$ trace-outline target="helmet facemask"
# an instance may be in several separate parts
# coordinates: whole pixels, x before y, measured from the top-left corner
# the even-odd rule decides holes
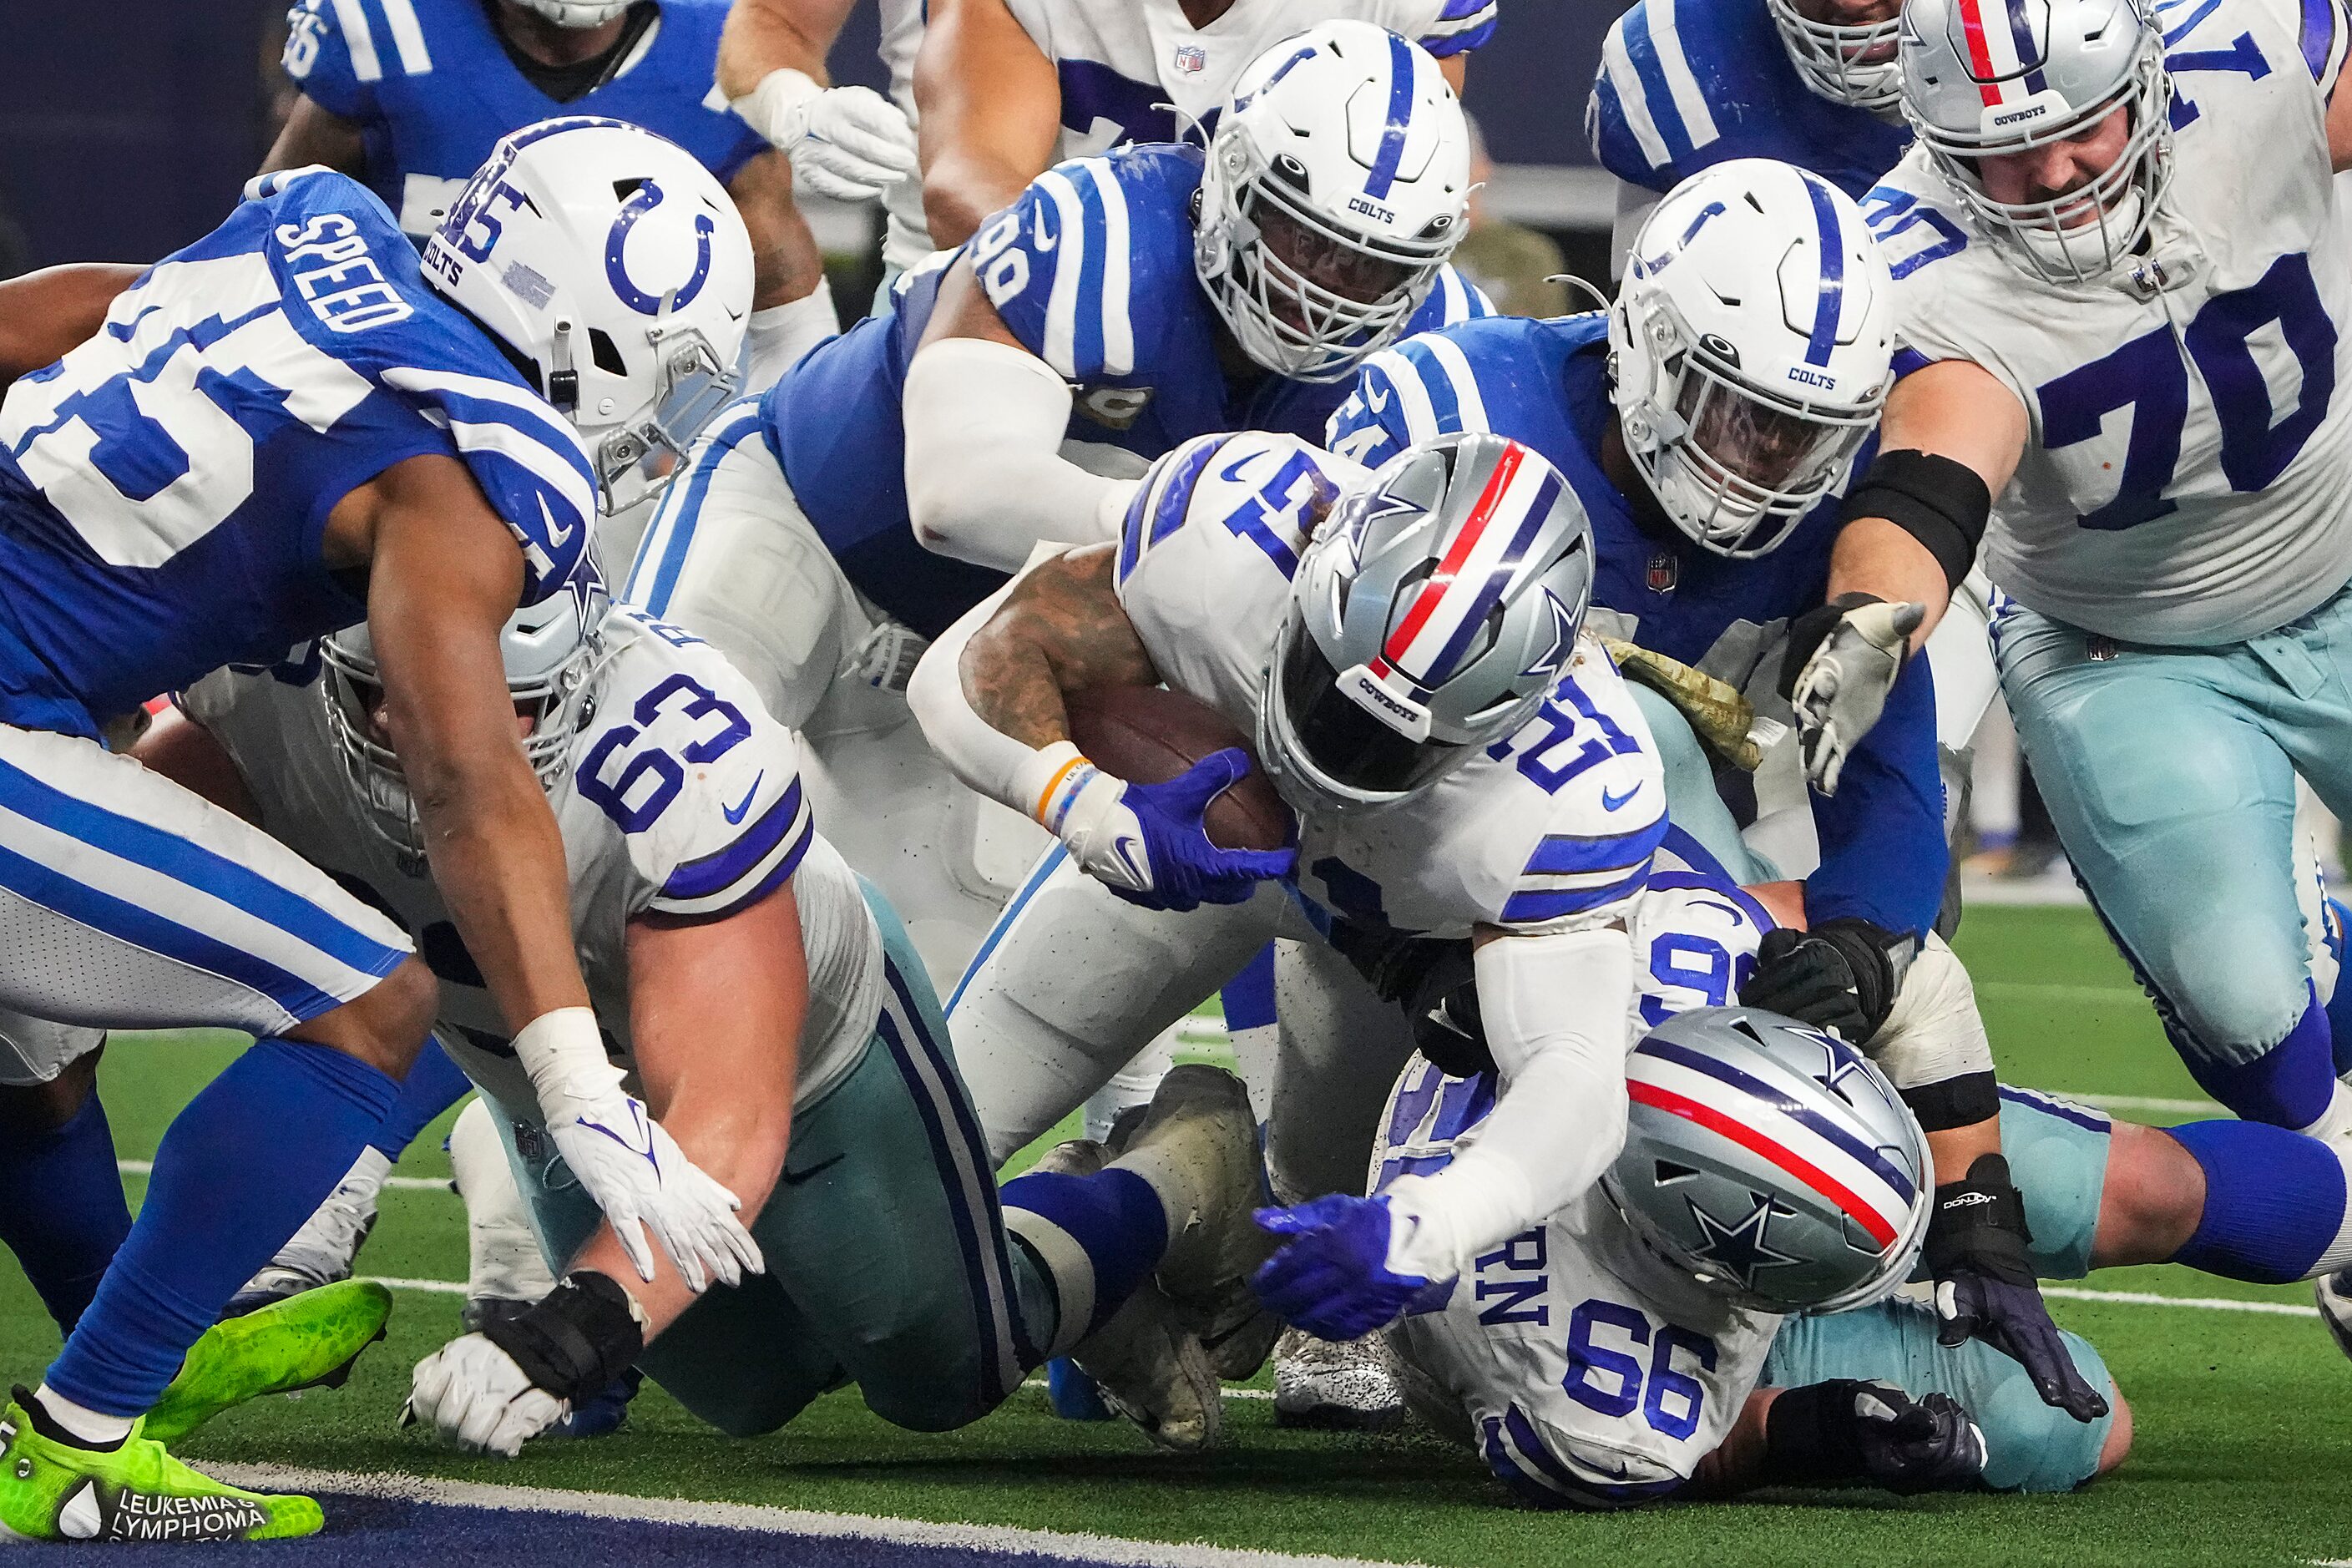
[[[1990,133],[1959,132],[1936,127],[1907,100],[1904,110],[1937,164],[1996,243],[2027,271],[2049,282],[2095,282],[2120,266],[2139,247],[2168,187],[2172,166],[2171,79],[2165,66],[2160,37],[2151,25],[2143,31],[2130,72],[2114,93],[2084,110],[2044,121],[2030,119],[2023,129]],[[2129,116],[2129,131],[2120,153],[2105,170],[2073,191],[2024,202],[1997,202],[1985,190],[1980,165],[1985,158],[2020,153],[2083,136],[2116,113]]]
[[[646,331],[643,351],[655,356],[655,394],[641,408],[608,426],[581,410],[575,342],[580,334],[567,322],[556,330],[549,384],[553,404],[579,425],[596,474],[601,505],[608,515],[660,490],[707,423],[739,394],[740,374],[734,364],[724,362],[699,329],[674,318],[667,307]],[[623,352],[609,342],[593,344],[600,367],[614,371],[601,357]]]
[[[1359,687],[1333,667],[1294,605],[1279,634],[1258,712],[1257,749],[1265,771],[1293,809],[1340,816],[1368,815],[1401,803],[1433,784],[1476,752],[1476,742],[1428,737],[1418,741],[1381,719],[1349,688]],[[1517,713],[1496,731],[1506,734],[1524,719]],[[1424,731],[1429,721],[1425,710],[1416,716]],[[1541,693],[1532,702],[1511,706],[1539,707]]]
[[[1868,25],[1842,26],[1812,20],[1798,10],[1792,0],[1767,0],[1768,7],[1790,61],[1808,88],[1823,99],[1864,110],[1892,123],[1901,122],[1901,68],[1896,54],[1900,16]]]
[[[1459,218],[1439,219],[1429,232],[1407,241],[1381,237],[1340,223],[1318,209],[1306,189],[1306,168],[1288,157],[1268,158],[1247,129],[1229,120],[1213,141],[1202,184],[1203,214],[1196,247],[1196,268],[1223,321],[1254,363],[1289,379],[1318,384],[1344,380],[1364,358],[1396,339],[1427,293],[1463,230]]]
[[[626,14],[634,0],[516,0],[521,6],[565,28],[583,30],[602,26]]]

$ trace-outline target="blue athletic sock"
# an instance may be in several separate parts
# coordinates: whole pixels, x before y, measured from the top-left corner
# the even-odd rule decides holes
[[[1228,1032],[1276,1025],[1275,949],[1270,942],[1222,989],[1222,1001]]]
[[[2222,1063],[2192,1047],[2180,1052],[2193,1078],[2214,1099],[2242,1119],[2289,1129],[2309,1126],[2327,1112],[2336,1084],[2329,1014],[2321,1007],[2306,984],[2306,1009],[2288,1035],[2259,1058],[2243,1064]]]
[[[2338,964],[2338,977],[2326,1008],[2331,1027],[2334,1066],[2339,1078],[2352,1073],[2352,973],[2345,973],[2347,926],[2352,926],[2352,910],[2332,896],[2326,898],[2323,914],[2325,941]]]
[[[1108,1318],[1153,1271],[1166,1249],[1171,1231],[1158,1194],[1141,1176],[1123,1169],[1109,1169],[1091,1176],[1032,1172],[1005,1184],[999,1195],[1008,1230],[1053,1279],[1058,1318],[1049,1342],[1037,1347],[1046,1356],[1062,1354]],[[1087,1306],[1084,1322],[1076,1321],[1071,1305]]]
[[[93,1300],[45,1381],[65,1398],[103,1414],[130,1417],[143,1414],[177,1373],[186,1351],[215,1321],[234,1292],[273,1255],[334,1188],[392,1108],[399,1087],[389,1076],[341,1052],[312,1045],[268,1038],[257,1043],[203,1090],[173,1121],[158,1151],[144,1205]]]
[[[71,1333],[131,1226],[106,1113],[94,1089],[79,1113],[55,1131],[0,1137],[0,1240],[11,1250],[62,1332]]]
[[[433,1038],[428,1037],[406,1079],[401,1083],[394,1105],[369,1142],[395,1163],[425,1127],[472,1089],[472,1083]]]
[[[2292,1282],[2345,1265],[2338,1244],[2345,1232],[2348,1185],[2344,1157],[2335,1144],[2251,1121],[2216,1120],[2190,1122],[2164,1130],[2190,1152],[2205,1173],[2207,1192],[2200,1226],[2171,1260],[2227,1278],[2265,1283]]]

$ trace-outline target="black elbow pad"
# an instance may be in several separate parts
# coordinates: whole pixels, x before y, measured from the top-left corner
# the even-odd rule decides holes
[[[1880,451],[1864,475],[1846,497],[1840,515],[1843,522],[1866,517],[1885,518],[1915,537],[1932,553],[1946,574],[1948,586],[1956,590],[1973,563],[1990,518],[1992,497],[1983,479],[1967,465],[1944,457],[1911,449]]]

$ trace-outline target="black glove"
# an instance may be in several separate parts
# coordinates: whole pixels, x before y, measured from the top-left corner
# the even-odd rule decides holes
[[[1331,941],[1383,1000],[1400,1005],[1411,1021],[1418,1049],[1449,1077],[1468,1078],[1496,1068],[1484,1035],[1476,992],[1472,942],[1465,939],[1430,939],[1379,931],[1348,921],[1334,923]]]
[[[1811,1485],[1854,1483],[1876,1485],[1901,1494],[1973,1489],[1979,1485],[1987,1453],[1984,1436],[1963,1406],[1948,1394],[1937,1391],[1916,1402],[1891,1384],[1839,1379],[1781,1392],[1770,1406],[1766,1424],[1765,1483]]]
[[[1964,1181],[1937,1186],[1925,1250],[1926,1263],[1934,1281],[1940,1344],[1956,1347],[1973,1335],[2023,1366],[2042,1401],[2086,1424],[2107,1413],[2107,1401],[2081,1374],[2048,1312],[2027,1250],[2031,1237],[2021,1199],[2002,1155],[1988,1152],[1973,1162]]]
[[[1844,917],[1825,921],[1803,931],[1780,928],[1767,932],[1759,942],[1756,967],[1738,994],[1741,1005],[1789,1016],[1820,1028],[1833,1029],[1851,1044],[1863,1047],[1876,1034],[1893,1007],[1901,979],[1898,957],[1907,965],[1910,942],[1864,919]]]

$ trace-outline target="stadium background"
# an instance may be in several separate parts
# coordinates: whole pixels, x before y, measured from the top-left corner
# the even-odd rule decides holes
[[[589,1445],[541,1444],[513,1466],[442,1456],[393,1425],[413,1362],[456,1331],[466,1243],[437,1127],[404,1160],[362,1270],[396,1282],[392,1341],[366,1357],[350,1387],[236,1411],[187,1447],[188,1457],[335,1493],[329,1535],[308,1548],[206,1549],[202,1560],[537,1562],[726,1562],[789,1551],[803,1562],[895,1567],[911,1557],[976,1562],[975,1551],[1181,1568],[1273,1568],[1269,1559],[1156,1542],[1475,1568],[1518,1568],[1604,1557],[1658,1563],[2327,1563],[2352,1557],[2352,1443],[2344,1416],[2352,1374],[2317,1324],[2305,1287],[2264,1289],[2163,1269],[2116,1270],[2052,1294],[2057,1317],[2098,1342],[2137,1415],[2137,1446],[2124,1473],[2075,1498],[1924,1500],[1792,1494],[1765,1502],[1592,1519],[1511,1510],[1472,1458],[1426,1438],[1387,1441],[1277,1430],[1262,1390],[1231,1401],[1227,1451],[1191,1461],[1153,1454],[1127,1428],[1055,1423],[1034,1387],[964,1434],[928,1438],[889,1429],[839,1393],[776,1436],[743,1444],[719,1437],[648,1388],[624,1436]],[[112,0],[101,5],[0,0],[0,275],[64,259],[152,258],[208,230],[257,162],[274,120],[277,0]],[[2120,1114],[2159,1123],[2208,1112],[2088,912],[2079,907],[2001,907],[1981,880],[1958,943],[1974,971],[2006,1079],[2095,1100]],[[1578,273],[1604,278],[1609,193],[1581,148],[1580,112],[1612,5],[1506,0],[1498,37],[1475,60],[1469,96],[1499,166],[1492,195],[1497,215],[1548,230]],[[240,1045],[231,1037],[121,1037],[101,1075],[134,1202],[162,1127]],[[0,1266],[0,1364],[28,1381],[55,1348],[55,1331],[19,1274]],[[817,215],[852,315],[870,287],[864,215],[839,209]],[[872,7],[862,7],[835,53],[837,78],[878,84]],[[1195,1052],[1219,1060],[1223,1028],[1208,1015],[1192,1031]],[[686,1498],[713,1507],[663,1510],[644,1498]],[[142,1552],[149,1564],[196,1553]]]

